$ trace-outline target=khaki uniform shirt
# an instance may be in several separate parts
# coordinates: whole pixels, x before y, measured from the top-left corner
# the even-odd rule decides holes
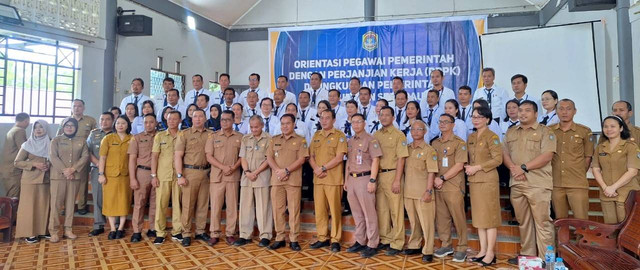
[[[168,130],[157,133],[155,137],[152,149],[152,153],[159,153],[158,159],[157,170],[157,177],[159,181],[172,181],[177,180],[176,172],[174,166],[174,146],[176,141],[177,135],[173,137]]]
[[[297,134],[293,133],[290,137],[286,137],[283,133],[272,137],[270,145],[267,150],[267,156],[273,158],[278,167],[284,168],[302,157],[309,157],[309,150],[305,138]],[[295,186],[297,187],[302,185],[302,169],[301,168],[290,172],[289,178],[285,181],[278,180],[275,172],[271,176],[271,186],[284,185]]]
[[[437,153],[438,159],[437,163],[438,169],[437,177],[444,174],[457,163],[467,163],[468,159],[467,149],[465,141],[459,137],[454,135],[452,138],[445,141],[440,137],[432,141],[432,146]],[[436,191],[465,191],[464,174],[464,170],[461,170],[457,175],[444,181],[443,187]],[[446,156],[446,164],[444,159]]]
[[[503,156],[502,147],[497,134],[487,129],[482,134],[478,136],[478,132],[475,132],[470,135],[468,139],[469,157],[469,165],[476,166],[474,165],[479,165],[483,168],[473,175],[468,177],[468,181],[477,183],[490,182],[499,182],[499,176],[497,172],[497,167],[501,165],[503,161]]]
[[[206,141],[205,150],[207,154],[212,154],[212,156],[222,164],[232,166],[238,161],[242,138],[242,134],[233,130],[229,135],[225,134],[223,130],[218,131],[210,134]],[[214,166],[212,166],[210,181],[216,183],[223,182],[235,182],[240,181],[241,174],[241,170],[237,169],[231,174],[227,176],[224,175],[222,170]]]
[[[254,172],[262,164],[267,162],[266,154],[271,140],[270,134],[262,132],[260,136],[256,137],[251,133],[243,137],[239,154],[240,157],[246,160],[247,164],[247,169]],[[257,180],[251,181],[243,172],[241,180],[241,186],[254,187],[270,187],[271,171],[268,166],[264,171],[257,175]]]
[[[128,133],[122,140],[117,133],[111,133],[102,140],[100,148],[100,156],[106,156],[105,170],[104,172],[106,177],[128,176],[129,174],[128,168],[129,160],[127,151],[129,148],[129,142],[134,137]]]
[[[72,167],[75,169],[74,180],[80,179],[80,173],[86,166],[89,161],[89,153],[85,138],[77,136],[69,138],[64,135],[54,137],[51,143],[50,152],[50,160],[52,165],[51,170],[51,179],[61,180],[66,178],[63,173],[64,169]]]
[[[99,159],[100,155],[100,145],[102,140],[105,136],[109,134],[101,129],[95,129],[93,130],[92,130],[88,138],[87,137],[87,142],[89,153],[95,157],[95,158]],[[91,166],[97,168],[97,164],[91,164]],[[91,159],[90,162],[91,163]]]
[[[370,171],[374,158],[382,156],[382,151],[376,139],[371,135],[363,131],[363,134],[359,136],[355,135],[350,139],[348,141],[347,159],[349,174],[354,173],[360,173]]]
[[[405,163],[405,174],[404,197],[410,199],[420,199],[427,190],[428,180],[428,173],[438,173],[438,156],[435,149],[421,140],[420,141],[416,141],[411,144],[410,143],[408,156]]]
[[[403,133],[393,126],[384,127],[374,133],[374,136],[381,146],[382,151],[383,155],[380,160],[380,169],[395,169],[397,161],[400,158],[406,157],[409,155],[406,141],[406,137]],[[393,174],[392,171],[388,173]]]
[[[77,136],[82,138],[85,140],[87,139],[91,132],[93,130],[97,128],[97,124],[96,120],[92,117],[85,115],[83,115],[79,121],[78,119],[78,129],[76,135]],[[57,135],[62,135],[63,133],[62,127],[61,125],[57,132]],[[67,117],[67,118],[71,118],[74,116],[69,116],[71,117]],[[66,121],[64,120],[61,122],[63,123]]]
[[[556,152],[556,143],[555,134],[548,127],[535,122],[531,127],[525,129],[520,125],[514,127],[509,129],[506,134],[504,147],[508,152],[514,164],[518,166],[525,163],[546,152]],[[525,173],[526,181],[520,181],[516,180],[512,177],[510,181],[510,186],[517,185],[523,185],[548,189],[553,189],[552,176],[552,170],[551,161],[541,168],[533,170],[529,170],[529,173]]]
[[[639,145],[640,145],[640,127],[633,125],[629,125],[630,133],[631,133],[631,137],[629,140]]]
[[[554,187],[572,188],[578,188],[589,189],[589,184],[586,176],[587,172],[586,157],[593,157],[594,149],[594,144],[591,130],[587,127],[579,124],[573,123],[570,128],[566,132],[561,129],[559,123],[550,127],[553,131],[556,137],[557,147],[552,161],[553,173],[553,183]]]
[[[208,165],[206,157],[205,150],[202,146],[206,144],[210,134],[212,134],[211,131],[203,127],[201,131],[194,128],[190,128],[180,131],[178,134],[175,145],[175,151],[184,151],[183,162],[183,166],[187,165],[196,166],[204,166]]]
[[[50,171],[44,172],[38,169],[33,166],[34,163],[43,163],[47,164],[49,162],[43,157],[34,155],[23,149],[20,149],[14,163],[16,168],[22,169],[22,174],[20,182],[22,184],[38,184],[49,183],[49,175]]]
[[[310,156],[313,156],[317,165],[321,166],[327,163],[338,155],[347,153],[347,143],[346,136],[340,131],[334,128],[330,130],[323,130],[316,132],[312,139],[310,150]],[[323,178],[320,178],[314,175],[313,184],[330,185],[342,185],[344,182],[344,173],[343,164],[341,161],[338,165],[326,171],[327,176]]]
[[[604,140],[603,142],[597,145],[595,154],[592,161],[591,168],[600,168],[603,179],[606,185],[611,185],[618,181],[622,175],[626,172],[628,168],[633,168],[640,169],[640,150],[637,145],[629,140],[621,140],[619,144],[611,151],[609,149],[610,144],[608,140]],[[635,178],[632,178],[626,185],[621,187],[617,190],[618,196],[613,198],[606,197],[601,190],[600,193],[600,200],[609,201],[625,201],[630,190],[639,190],[640,188]]]
[[[4,143],[2,155],[3,162],[0,166],[0,175],[15,176],[20,175],[22,171],[14,166],[14,161],[22,145],[27,139],[26,130],[20,127],[14,125],[9,131],[6,135],[5,143]]]
[[[136,155],[136,165],[138,166],[151,167],[151,150],[152,150],[155,133],[148,133],[145,131],[134,136],[131,140],[129,144],[128,154],[132,155]]]

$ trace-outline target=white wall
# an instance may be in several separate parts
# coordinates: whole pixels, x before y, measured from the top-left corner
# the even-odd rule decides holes
[[[257,41],[235,42],[230,42],[230,62],[229,73],[232,79],[232,85],[248,85],[248,78],[251,73],[258,73],[261,77],[261,83],[260,87],[264,89],[269,89],[270,87],[268,79],[269,75],[268,50],[268,41]],[[238,90],[245,90],[243,89],[235,89]]]
[[[634,78],[634,87],[635,107],[634,105],[635,113],[635,121],[636,125],[640,125],[640,108],[636,108],[640,103],[640,56],[640,1],[638,1],[635,6],[632,7],[630,11],[630,18],[632,26],[632,42]]]
[[[138,77],[143,78],[145,85],[144,93],[149,95],[149,86],[150,69],[156,67],[156,60],[158,56],[163,57],[163,70],[175,73],[175,61],[181,61],[181,68],[180,73],[186,75],[185,91],[192,89],[191,77],[196,74],[201,74],[205,81],[218,81],[215,77],[216,72],[222,73],[226,71],[226,41],[222,40],[200,31],[191,31],[187,29],[186,25],[135,3],[123,0],[118,0],[118,5],[125,9],[135,9],[136,13],[152,17],[153,21],[153,36],[132,37],[118,36],[116,56],[116,90],[114,94],[114,104],[119,105],[122,98],[130,94],[130,84],[132,79]]]

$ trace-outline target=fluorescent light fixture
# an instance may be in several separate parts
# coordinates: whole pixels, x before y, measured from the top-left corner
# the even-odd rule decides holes
[[[191,16],[187,16],[187,25],[189,29],[194,30],[196,29],[196,25],[195,18]]]

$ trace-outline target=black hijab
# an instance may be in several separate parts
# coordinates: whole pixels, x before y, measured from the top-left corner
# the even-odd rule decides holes
[[[214,118],[215,117],[210,116],[210,118],[207,122],[207,127],[215,131],[220,130],[221,128],[220,122],[222,111],[222,109],[220,105],[219,104],[215,104],[210,107],[215,107],[218,111],[218,116]]]
[[[68,138],[73,138],[76,136],[78,129],[79,125],[78,121],[74,118],[73,117],[69,117],[64,120],[63,119],[62,126],[63,134]],[[71,123],[75,126],[75,130],[73,134],[69,135],[69,134],[64,133],[64,127],[67,123]]]

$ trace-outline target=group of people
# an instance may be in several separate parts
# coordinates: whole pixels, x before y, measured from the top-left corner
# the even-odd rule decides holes
[[[550,210],[558,218],[568,217],[570,208],[575,218],[588,219],[589,202],[587,172],[590,167],[601,190],[600,197],[605,223],[618,223],[625,218],[624,202],[630,191],[640,189],[637,172],[640,167],[640,128],[631,125],[632,105],[624,100],[613,103],[613,114],[602,121],[602,134],[598,142],[589,128],[573,121],[577,109],[572,99],[560,99],[554,90],[544,91],[540,99],[526,94],[527,77],[518,73],[511,78],[512,95],[494,84],[495,70],[485,67],[482,72],[484,87],[474,90],[464,85],[456,92],[443,86],[444,74],[440,69],[430,73],[432,87],[421,97],[408,94],[400,77],[392,78],[393,99],[377,98],[354,77],[350,81],[348,94],[323,87],[321,73],[312,73],[309,88],[296,95],[291,92],[286,75],[278,77],[275,91],[262,90],[258,73],[249,75],[250,88],[239,94],[229,86],[231,77],[224,73],[217,78],[222,90],[219,94],[204,89],[201,75],[191,77],[194,88],[181,97],[171,78],[163,80],[164,94],[151,99],[143,94],[144,81],[136,77],[131,84],[132,95],[125,97],[120,106],[100,114],[99,123],[84,114],[84,101],[73,100],[72,116],[63,120],[55,138],[49,138],[47,121],[35,121],[29,137],[25,134],[30,122],[28,114],[19,113],[4,145],[3,177],[10,197],[20,197],[16,237],[23,237],[31,244],[46,236],[52,242],[60,241],[60,214],[64,212],[63,237],[75,239],[72,226],[76,198],[80,214],[86,214],[87,182],[92,183],[94,227],[89,236],[101,235],[108,220],[110,231],[107,239],[123,239],[125,222],[133,204],[131,243],[142,241],[143,223],[147,203],[149,220],[148,236],[161,245],[167,233],[167,209],[172,205],[171,238],[188,247],[196,239],[215,246],[223,238],[228,245],[242,246],[252,241],[254,226],[258,227],[259,246],[278,249],[286,246],[286,222],[290,248],[299,252],[300,210],[303,186],[312,191],[318,240],[309,247],[313,249],[328,247],[335,253],[341,249],[343,203],[350,207],[355,223],[355,243],[345,250],[368,258],[384,250],[386,255],[421,255],[424,263],[453,254],[453,262],[472,261],[484,266],[494,264],[497,229],[502,224],[499,185],[507,180],[516,220],[519,224],[522,255],[542,256],[555,239]],[[479,230],[480,251],[467,259],[467,232],[465,198],[469,194],[472,225]],[[410,222],[411,235],[405,244],[405,210]],[[221,225],[222,205],[226,205],[224,232]],[[435,230],[443,245],[434,249]],[[452,238],[453,226],[459,239],[454,249]]]

